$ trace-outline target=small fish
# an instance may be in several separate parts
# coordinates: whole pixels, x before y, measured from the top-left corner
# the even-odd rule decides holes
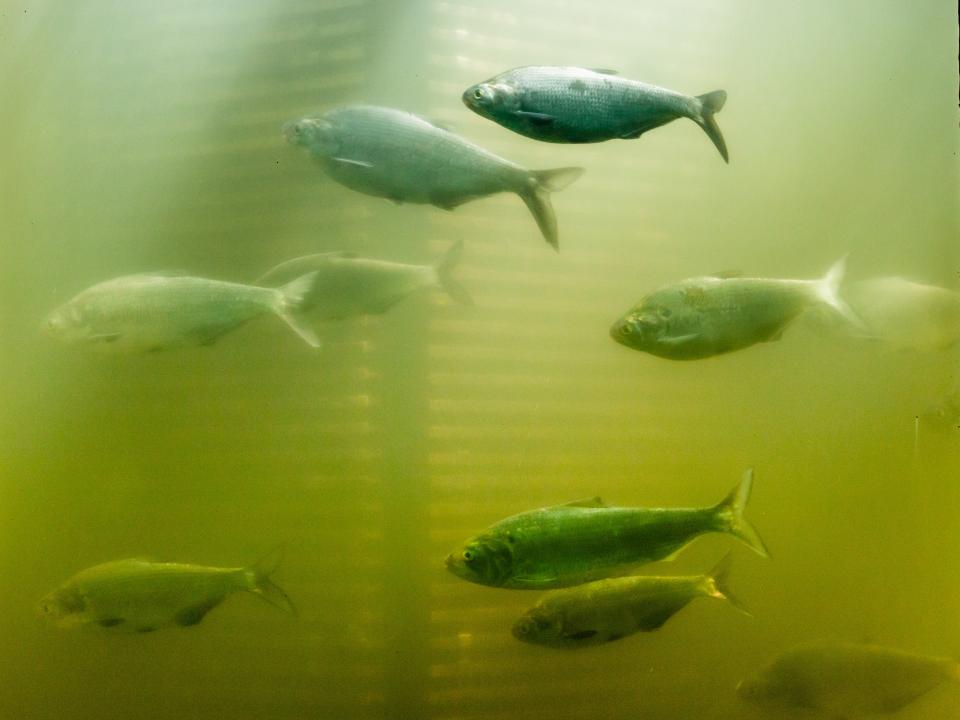
[[[339,108],[319,116],[302,118],[286,124],[282,130],[288,142],[306,149],[319,160],[326,174],[337,182],[359,192],[400,202],[429,204],[448,210],[472,200],[503,192],[516,193],[527,204],[547,242],[558,250],[557,223],[548,193],[565,188],[579,177],[584,169],[573,167],[532,171],[497,156],[455,134],[413,114],[389,108],[357,105]]]
[[[724,106],[727,96],[725,91],[719,90],[693,97],[638,81],[618,77],[615,71],[586,69],[577,67],[528,66],[513,69],[467,89],[461,97],[466,106],[478,114],[522,135],[543,141],[559,143],[592,143],[615,139],[636,139],[646,132],[683,117],[693,120],[705,131],[725,161],[730,162],[726,144],[714,117]]]
[[[456,301],[469,305],[473,303],[468,293],[451,275],[461,255],[463,243],[459,240],[433,265],[415,265],[361,258],[349,253],[325,253],[306,256],[287,261],[270,270],[257,281],[258,285],[273,286],[310,272],[316,273],[312,290],[302,310],[315,320],[337,320],[368,314],[382,314],[416,290],[431,287],[440,287]]]
[[[97,626],[123,632],[145,633],[173,625],[188,627],[200,623],[207,613],[224,601],[227,596],[239,591],[250,592],[290,614],[297,614],[287,594],[270,580],[270,575],[279,567],[280,553],[273,553],[253,566],[244,568],[223,568],[174,563],[157,563],[142,559],[127,559],[105,563],[81,571],[39,602],[38,613],[61,627]]]
[[[960,292],[915,282],[898,277],[882,277],[851,284],[846,296],[854,311],[863,321],[867,329],[866,336],[880,341],[893,348],[921,351],[937,351],[949,348],[960,342]]]
[[[482,585],[518,589],[539,589],[565,587],[610,576],[625,568],[664,559],[678,551],[699,535],[712,532],[728,533],[740,539],[760,555],[767,557],[768,553],[759,535],[743,514],[750,495],[754,471],[747,469],[739,483],[724,500],[712,507],[668,509],[609,507],[596,498],[526,512],[501,520],[468,541],[446,558],[446,569],[462,579]]]
[[[960,664],[949,658],[929,657],[878,646],[820,640],[799,645],[787,651],[752,677],[741,682],[736,691],[742,699],[770,708],[783,707],[817,710],[838,718],[850,718],[863,715],[894,713],[944,682],[960,682]]]
[[[111,352],[159,351],[188,346],[210,345],[222,336],[260,315],[271,312],[279,316],[311,346],[318,347],[321,343],[311,328],[301,320],[301,307],[315,280],[314,272],[302,276],[278,289],[253,286],[194,277],[149,273],[115,278],[90,287],[50,314],[42,326],[47,333],[69,343],[80,344]]]
[[[862,328],[863,324],[837,293],[845,271],[845,257],[834,264],[822,280],[805,280],[723,277],[696,277],[659,289],[643,298],[610,328],[611,337],[620,344],[664,358],[675,360],[695,360],[742,349],[758,343],[778,340],[788,325],[809,307],[823,304],[857,327]]]
[[[937,401],[929,405],[919,418],[924,424],[932,426],[941,430],[950,430],[955,431],[960,430],[960,387],[950,391]]]
[[[551,591],[513,625],[512,632],[516,639],[529,643],[569,649],[608,643],[638,632],[655,631],[697,597],[710,597],[728,601],[742,612],[747,613],[726,586],[730,565],[730,553],[708,574],[695,576],[656,577],[652,576],[633,576],[605,579],[570,588]]]

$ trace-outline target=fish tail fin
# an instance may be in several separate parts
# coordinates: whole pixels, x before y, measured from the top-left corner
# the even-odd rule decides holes
[[[729,164],[729,158],[726,144],[720,129],[715,119],[714,115],[722,109],[727,99],[727,94],[725,90],[717,90],[696,97],[700,102],[699,114],[693,117],[694,121],[703,129],[718,150],[725,162]]]
[[[463,247],[463,240],[458,240],[438,259],[434,266],[438,284],[452,298],[457,302],[466,305],[473,305],[473,300],[469,293],[457,280],[452,277],[452,272],[459,262]]]
[[[769,553],[759,534],[744,514],[751,493],[753,478],[753,468],[748,468],[744,473],[738,485],[719,503],[713,509],[718,522],[718,529],[728,533],[738,538],[760,555],[769,558]]]
[[[555,250],[559,250],[557,224],[549,193],[564,189],[582,175],[585,169],[578,167],[566,167],[545,170],[531,171],[527,187],[519,193],[525,203],[534,217],[543,236],[546,240]]]
[[[824,277],[815,283],[816,296],[822,302],[833,310],[847,321],[861,330],[867,331],[865,324],[839,295],[839,290],[845,276],[847,255],[844,255],[832,265]]]
[[[297,610],[286,592],[275,583],[270,576],[276,572],[282,562],[283,548],[278,547],[262,558],[253,565],[246,569],[248,580],[247,590],[261,598],[270,604],[292,615],[297,616]]]
[[[318,271],[311,271],[278,288],[283,298],[276,309],[277,314],[306,342],[312,347],[321,347],[321,342],[313,328],[307,322],[303,314],[310,306],[309,299],[318,275]]]
[[[744,614],[752,617],[752,614],[739,598],[731,590],[728,583],[732,560],[732,553],[728,552],[714,567],[706,576],[706,590],[708,596],[727,601],[736,609]]]

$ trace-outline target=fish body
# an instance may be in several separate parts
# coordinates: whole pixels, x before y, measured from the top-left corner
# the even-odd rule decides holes
[[[680,118],[690,118],[704,129],[725,161],[729,161],[726,144],[713,116],[721,110],[726,100],[726,92],[721,90],[699,96],[690,96],[650,84],[617,76],[613,71],[599,71],[576,67],[528,66],[513,69],[470,87],[463,93],[462,100],[471,110],[519,134],[542,141],[560,143],[592,143],[615,139],[635,139],[648,131]]]
[[[191,626],[199,623],[209,611],[216,607],[232,594],[241,591],[251,592],[287,611],[294,613],[292,604],[284,592],[268,578],[277,567],[273,557],[249,568],[224,568],[175,563],[158,563],[140,559],[128,559],[109,562],[80,571],[59,588],[41,599],[38,613],[62,627],[81,626],[96,626],[122,632],[149,632],[172,625]]]
[[[81,344],[112,352],[158,351],[190,346],[211,344],[223,335],[265,313],[276,313],[311,345],[319,345],[312,332],[298,321],[300,306],[313,281],[310,275],[299,278],[280,289],[259,287],[194,277],[147,273],[116,278],[88,288],[49,315],[44,324],[46,332],[70,343]]]
[[[790,649],[752,677],[741,682],[737,691],[741,698],[768,707],[804,708],[829,713],[831,717],[850,718],[866,715],[894,713],[946,681],[960,682],[960,664],[949,658],[930,657],[879,646],[820,640],[800,645]]]
[[[502,520],[468,541],[445,559],[448,570],[462,579],[488,586],[521,589],[542,589],[571,586],[617,574],[617,570],[665,559],[700,535],[711,532],[729,533],[741,539],[759,554],[768,556],[762,540],[743,515],[752,485],[752,470],[747,470],[741,481],[725,499],[713,507],[660,509],[619,507],[607,507],[597,498],[525,512]]]
[[[807,308],[817,305],[829,306],[847,321],[861,327],[860,321],[837,293],[845,268],[845,259],[840,259],[821,280],[805,280],[723,277],[696,277],[659,289],[643,298],[611,327],[610,334],[615,341],[628,347],[672,360],[695,360],[742,349],[755,344],[779,339],[786,328]]]
[[[898,277],[881,277],[851,284],[847,297],[851,306],[867,327],[867,336],[881,341],[894,348],[922,351],[936,351],[946,349],[960,342],[960,292],[915,282]]]
[[[631,576],[604,579],[574,587],[550,591],[515,623],[512,630],[514,637],[524,642],[558,648],[571,649],[612,642],[636,633],[655,631],[698,596],[729,600],[740,608],[725,586],[729,567],[729,555],[708,575],[667,577]]]
[[[338,183],[362,193],[401,202],[428,204],[450,210],[468,201],[503,192],[517,193],[530,208],[546,240],[554,247],[558,246],[557,225],[548,193],[567,186],[582,174],[582,168],[563,168],[534,172],[493,154],[457,135],[413,114],[389,108],[357,105],[338,108],[316,117],[301,118],[284,126],[285,137],[291,144],[305,148],[318,159],[326,174]]]
[[[312,320],[337,320],[371,314],[382,314],[411,294],[425,288],[440,287],[460,303],[471,304],[472,300],[466,291],[450,274],[460,258],[463,242],[458,240],[434,265],[415,265],[357,257],[348,253],[327,253],[310,255],[287,261],[269,271],[256,282],[261,285],[272,286],[309,273],[316,273],[312,291],[306,301],[303,310]]]

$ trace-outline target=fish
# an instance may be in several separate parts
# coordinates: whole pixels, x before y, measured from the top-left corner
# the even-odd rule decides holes
[[[879,277],[851,284],[847,292],[847,300],[854,311],[862,320],[867,329],[861,336],[879,341],[893,349],[932,352],[948,349],[960,343],[960,292],[936,286],[923,284],[899,277]]]
[[[746,278],[727,275],[695,277],[659,289],[644,297],[610,327],[610,334],[613,340],[627,347],[671,360],[697,360],[743,349],[758,343],[779,340],[787,327],[804,311],[812,306],[826,306],[859,332],[864,328],[863,322],[839,295],[839,288],[845,272],[846,258],[840,258],[821,280]]]
[[[955,431],[960,430],[960,387],[951,390],[936,401],[929,404],[919,418],[925,424],[930,425],[941,430],[950,430]]]
[[[761,556],[770,556],[762,539],[743,514],[752,489],[753,468],[746,470],[737,486],[717,505],[705,508],[654,508],[608,507],[597,497],[521,513],[497,522],[449,554],[446,559],[446,568],[459,578],[481,585],[515,589],[545,589],[570,586],[612,576],[620,570],[664,559],[676,553],[699,535],[714,532],[726,533],[738,538]]]
[[[513,625],[512,634],[516,639],[533,644],[565,649],[571,649],[609,643],[637,633],[658,630],[674,615],[699,596],[729,601],[739,611],[749,614],[727,587],[731,556],[729,552],[708,574],[692,576],[630,576],[604,579],[569,588],[554,590],[547,593]]]
[[[740,698],[767,708],[803,708],[822,712],[836,718],[849,718],[873,714],[888,714],[896,712],[944,682],[960,682],[960,664],[951,658],[931,657],[880,646],[816,639],[788,650],[755,674],[740,683],[736,691]]]
[[[258,285],[273,287],[310,272],[316,274],[312,289],[302,309],[312,320],[338,320],[370,314],[382,314],[411,294],[424,288],[440,287],[456,301],[466,305],[473,305],[470,294],[450,275],[461,257],[463,242],[458,240],[432,265],[417,265],[363,258],[347,252],[319,253],[289,260],[273,268],[257,280]]]
[[[449,211],[469,201],[503,192],[518,194],[531,211],[545,240],[555,249],[559,249],[558,228],[549,194],[563,189],[580,177],[584,168],[568,167],[532,171],[498,156],[419,116],[400,110],[375,106],[353,105],[335,109],[321,115],[297,119],[283,125],[283,133],[288,143],[305,149],[318,160],[325,173],[333,180],[358,192],[403,203],[429,204]]]
[[[201,622],[209,611],[220,605],[227,597],[237,592],[249,592],[293,616],[297,612],[287,594],[270,579],[280,563],[280,553],[276,551],[250,567],[223,568],[177,563],[161,563],[135,558],[107,562],[80,571],[40,601],[37,608],[40,617],[62,628],[85,626],[126,633],[145,633],[171,626],[191,627]]]
[[[699,125],[709,137],[725,162],[729,163],[729,152],[714,115],[724,107],[728,94],[722,89],[697,96],[690,96],[650,84],[620,77],[613,70],[547,66],[526,66],[512,69],[466,89],[461,98],[465,105],[478,114],[512,131],[537,140],[558,143],[593,143],[616,139],[637,139],[648,131],[680,118],[689,118]]]
[[[144,273],[111,279],[86,289],[48,315],[41,327],[47,334],[68,343],[110,352],[156,352],[191,346],[206,346],[258,316],[269,312],[279,316],[310,346],[319,347],[320,341],[311,327],[303,321],[301,310],[316,278],[316,273],[309,273],[278,288],[269,288],[166,273]]]

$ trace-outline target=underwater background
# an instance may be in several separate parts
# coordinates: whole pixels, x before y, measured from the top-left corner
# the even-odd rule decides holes
[[[771,718],[736,699],[736,683],[789,644],[820,636],[960,658],[960,432],[916,420],[958,383],[958,352],[894,352],[831,334],[804,317],[780,340],[704,361],[676,363],[628,350],[608,338],[609,325],[647,291],[686,277],[734,269],[751,276],[816,278],[845,253],[851,280],[891,274],[957,290],[960,283],[956,6],[949,1],[677,2],[290,0],[220,2],[4,2],[0,18],[0,718],[438,718]],[[710,535],[649,572],[702,573],[733,548],[733,589],[756,616],[748,619],[721,602],[697,600],[658,631],[582,651],[562,652],[518,643],[509,626],[539,595],[466,584],[444,571],[443,557],[461,541],[511,513],[596,495],[613,505],[700,506],[719,502],[749,465],[757,472],[749,514],[773,555],[762,560],[727,536]],[[208,348],[133,356],[96,355],[57,345],[38,332],[45,314],[89,285],[114,276],[156,269],[251,283],[268,268],[296,255],[340,249],[397,261],[428,263],[459,238],[467,244],[456,276],[476,300],[471,308],[426,291],[379,316],[328,324],[322,350],[311,350],[276,318],[259,319]],[[519,198],[502,194],[449,211],[364,197],[332,182],[281,137],[283,122],[353,101],[399,107],[436,120],[497,154],[532,168],[582,165],[585,176],[553,198],[560,229],[560,253],[546,246]],[[602,68],[695,95],[723,87],[730,98],[717,118],[731,152],[727,167],[697,125],[684,119],[636,140],[579,146],[535,143],[472,114],[459,100],[464,88],[516,65],[550,63]],[[62,631],[35,618],[37,600],[81,568],[126,556],[227,566],[249,564],[281,544],[286,550],[276,578],[300,609],[295,619],[241,593],[195,627],[134,636]],[[943,687],[904,709],[900,717],[938,719],[960,715],[960,690]]]

